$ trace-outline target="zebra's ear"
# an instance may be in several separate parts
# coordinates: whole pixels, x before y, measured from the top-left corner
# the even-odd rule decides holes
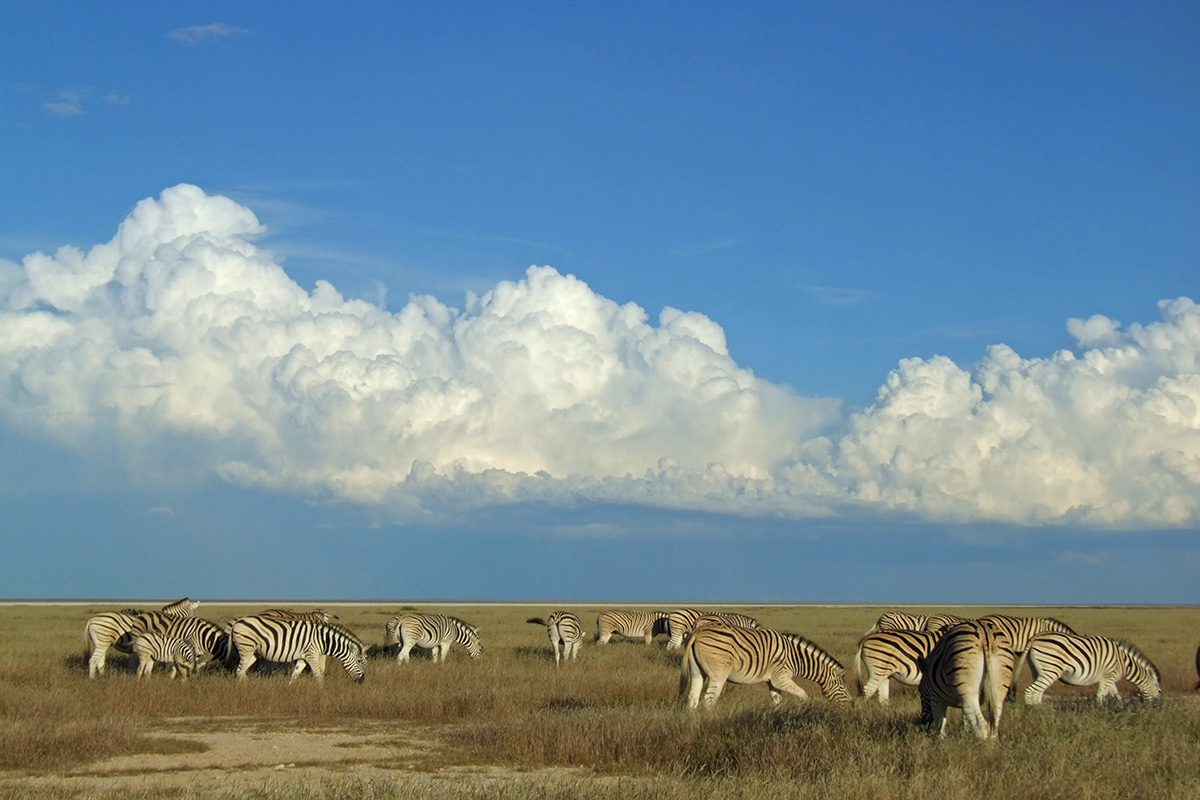
[[[200,600],[195,600],[197,601],[191,601],[190,604],[190,608],[194,610],[195,609],[200,605]]]

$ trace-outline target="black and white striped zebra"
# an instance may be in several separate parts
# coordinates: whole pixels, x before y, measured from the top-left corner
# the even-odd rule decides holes
[[[230,660],[231,654],[229,635],[221,626],[201,617],[187,617],[173,620],[161,631],[163,635],[182,639],[188,643],[202,661],[198,668],[203,669],[211,663],[226,663]]]
[[[359,683],[365,679],[366,645],[347,629],[337,624],[316,621],[275,619],[252,616],[235,620],[230,627],[230,646],[238,655],[237,678],[242,681],[252,665],[258,660],[295,664],[290,677],[293,682],[307,665],[319,682],[323,678],[327,656],[332,656],[341,662],[352,680]]]
[[[259,612],[256,616],[265,618],[299,620],[316,621],[328,623],[338,619],[337,615],[331,615],[324,609],[316,609],[312,611],[304,612],[286,608],[269,608]]]
[[[586,635],[580,620],[575,614],[565,611],[554,611],[546,619],[538,618],[530,618],[526,622],[535,624],[544,625],[553,650],[556,666],[560,666],[560,645],[562,653],[561,660],[577,659],[580,650]]]
[[[186,682],[190,673],[197,670],[197,653],[185,639],[156,632],[141,633],[133,638],[131,649],[138,659],[137,679],[150,675],[156,662],[170,665],[172,680],[179,673]]]
[[[1098,636],[1085,636],[1063,633],[1047,633],[1036,636],[1029,641],[1026,659],[1033,675],[1033,682],[1025,689],[1024,700],[1027,705],[1039,705],[1047,688],[1057,680],[1075,686],[1099,685],[1096,701],[1102,704],[1107,697],[1113,697],[1119,704],[1121,698],[1116,686],[1118,680],[1125,679],[1136,685],[1142,701],[1155,700],[1161,693],[1159,671],[1145,655],[1129,642]]]
[[[923,630],[931,633],[939,633],[951,626],[962,622],[969,621],[968,618],[952,614],[935,614],[928,617],[925,623]]]
[[[385,627],[385,645],[400,644],[397,662],[407,661],[414,647],[431,650],[433,662],[445,661],[452,644],[461,644],[473,660],[479,658],[481,653],[481,641],[476,627],[456,617],[446,615],[414,612],[401,615],[388,620]]]
[[[648,646],[652,641],[654,636],[668,631],[669,612],[644,610],[605,610],[598,615],[595,641],[602,645],[607,644],[614,634],[633,639],[642,639]]]
[[[103,612],[90,618],[85,626],[85,640],[89,669],[89,679],[104,672],[108,650],[113,647],[124,652],[130,652],[133,632],[145,615],[157,615],[163,619],[187,618],[200,603],[186,598],[164,605],[160,611],[145,611],[137,609],[127,609],[117,612]],[[138,632],[144,632],[147,628],[141,627]]]
[[[929,618],[926,614],[917,614],[899,611],[889,611],[883,613],[872,627],[868,630],[867,634],[883,631],[902,630],[923,631]]]
[[[978,739],[997,738],[1003,703],[1013,679],[1013,655],[1007,635],[992,622],[980,620],[960,623],[945,630],[926,659],[919,686],[922,722],[935,728],[939,736],[945,737],[947,707],[962,708],[964,724]]]
[[[942,614],[928,615],[897,611],[890,611],[882,614],[868,633],[892,630],[903,630],[926,631],[936,633],[949,626],[967,620],[967,618],[951,614]]]
[[[694,608],[680,608],[668,613],[667,626],[669,637],[666,647],[671,650],[680,647],[698,624],[713,623],[754,628],[760,627],[760,623],[753,618],[739,613],[702,611]]]
[[[1007,635],[1011,649],[1016,657],[1012,683],[1009,692],[1010,696],[1015,696],[1029,642],[1033,637],[1045,633],[1075,633],[1069,626],[1057,619],[1046,617],[1018,617],[1001,614],[993,614],[978,618],[982,621],[990,621]]]
[[[941,634],[918,630],[884,630],[867,634],[859,642],[855,657],[855,671],[862,698],[868,699],[877,694],[881,704],[888,703],[890,695],[890,678],[909,686],[919,686],[924,662]]]
[[[703,700],[704,708],[713,708],[726,683],[744,684],[767,683],[772,703],[779,704],[782,691],[792,694],[803,700],[809,695],[794,681],[798,678],[815,682],[827,699],[837,702],[848,702],[850,698],[844,684],[844,668],[834,657],[812,642],[800,636],[767,629],[724,626],[714,624],[698,627],[686,641],[680,681],[680,694],[687,694],[688,708],[697,709]]]

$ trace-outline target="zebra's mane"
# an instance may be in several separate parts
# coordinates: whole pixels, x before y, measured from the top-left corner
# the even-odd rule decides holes
[[[447,618],[451,620],[458,628],[467,630],[472,634],[478,636],[478,630],[477,626],[473,625],[458,617],[447,615]]]
[[[812,655],[835,666],[839,669],[844,669],[843,665],[831,654],[815,643],[798,634],[787,632],[779,632],[782,637],[796,645],[799,649]]]
[[[1161,677],[1158,669],[1154,663],[1138,648],[1130,642],[1124,639],[1119,639],[1115,641],[1119,648],[1127,653],[1130,658],[1148,671],[1152,673],[1157,681],[1161,682]]]
[[[367,645],[355,634],[347,628],[337,623],[328,622],[312,621],[315,624],[330,629],[353,642],[361,647],[365,650]]]

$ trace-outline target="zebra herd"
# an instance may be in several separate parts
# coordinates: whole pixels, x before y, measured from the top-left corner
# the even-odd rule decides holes
[[[861,698],[888,703],[890,680],[919,688],[922,721],[944,737],[947,707],[961,708],[965,725],[978,739],[996,738],[1005,698],[1014,691],[1019,673],[1027,663],[1033,679],[1023,694],[1026,705],[1040,704],[1047,688],[1056,681],[1078,686],[1098,684],[1097,702],[1119,697],[1115,683],[1124,678],[1135,685],[1143,701],[1160,697],[1159,672],[1152,662],[1128,641],[1078,634],[1058,619],[991,614],[977,618],[886,612],[858,642],[853,663]],[[257,661],[290,663],[293,681],[307,668],[320,681],[330,656],[340,662],[352,681],[364,681],[369,647],[322,608],[309,612],[273,608],[220,625],[193,615],[199,603],[185,598],[153,611],[129,608],[91,616],[85,627],[89,678],[102,675],[110,648],[137,656],[137,678],[146,677],[159,662],[184,678],[211,664],[223,664],[242,680]],[[726,684],[767,684],[771,701],[778,704],[783,692],[807,698],[797,679],[813,682],[830,702],[850,702],[842,665],[830,653],[800,635],[767,629],[747,615],[682,608],[671,611],[605,610],[596,619],[594,642],[604,646],[615,636],[651,643],[656,635],[667,634],[667,650],[682,649],[679,691],[689,709],[714,707]],[[453,643],[462,646],[473,660],[482,656],[479,628],[454,616],[409,612],[390,618],[384,626],[385,648],[397,648],[397,662],[407,661],[414,647],[430,651],[434,662],[444,662]],[[587,634],[578,615],[560,610],[526,622],[545,626],[557,666],[577,659]],[[1200,649],[1195,659],[1200,676]]]

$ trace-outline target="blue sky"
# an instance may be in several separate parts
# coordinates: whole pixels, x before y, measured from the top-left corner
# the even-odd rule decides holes
[[[954,4],[500,4],[417,7],[409,4],[41,4],[0,10],[11,43],[0,53],[0,513],[10,556],[0,568],[0,596],[393,598],[938,602],[1200,602],[1200,315],[1196,252],[1200,252],[1200,13],[1191,4]]]

